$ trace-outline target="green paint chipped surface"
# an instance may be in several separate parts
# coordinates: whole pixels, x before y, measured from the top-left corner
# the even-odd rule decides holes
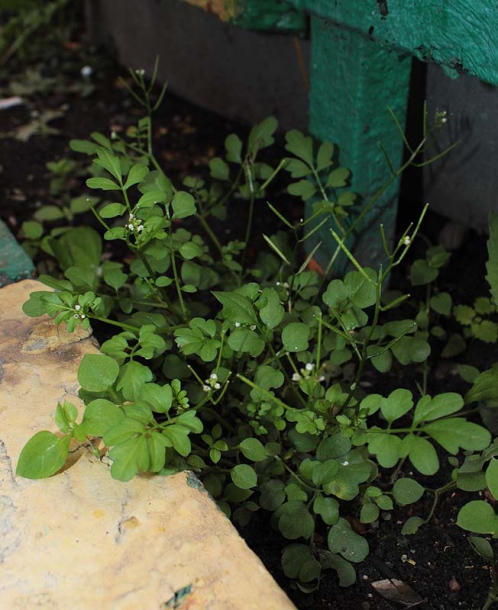
[[[0,287],[19,280],[28,278],[33,276],[34,272],[34,267],[31,260],[15,239],[6,225],[0,219]]]
[[[323,17],[338,25],[358,31],[385,46],[409,53],[424,61],[436,62],[455,75],[459,73],[468,73],[487,83],[498,85],[498,5],[495,0],[396,0],[289,0],[297,9],[306,10],[317,16]]]
[[[312,17],[311,29],[312,38],[310,117],[310,131],[320,139],[334,142],[339,145],[341,165],[352,170],[352,188],[367,202],[390,177],[390,171],[378,144],[382,142],[395,166],[401,162],[403,143],[387,108],[392,108],[401,125],[405,124],[407,97],[411,67],[411,57],[388,50],[356,32],[335,26],[329,21]],[[366,216],[350,245],[362,264],[377,267],[384,257],[379,228],[381,222],[388,237],[393,235],[400,182],[396,180]],[[321,241],[322,245],[315,257],[324,269],[336,246],[330,233],[330,226],[324,226],[313,235],[314,242],[309,248]]]

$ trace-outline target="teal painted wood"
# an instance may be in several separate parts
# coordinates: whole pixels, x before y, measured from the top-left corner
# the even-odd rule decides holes
[[[498,3],[493,0],[290,0],[297,8],[307,10],[313,14],[327,19],[343,27],[351,28],[368,36],[385,46],[407,52],[424,61],[432,61],[438,63],[454,76],[465,73],[475,76],[485,82],[498,85]]]
[[[391,175],[378,143],[382,142],[396,167],[401,160],[403,144],[387,108],[391,106],[401,125],[405,124],[407,97],[411,67],[411,57],[384,48],[358,33],[347,29],[337,27],[329,21],[312,16],[311,23],[312,53],[311,66],[310,131],[319,138],[337,143],[340,149],[340,163],[352,171],[352,186],[367,202]],[[362,264],[377,267],[384,257],[378,224],[383,223],[387,236],[393,237],[400,180],[396,180],[363,220],[351,244],[355,255]],[[313,235],[314,242],[309,247],[321,241],[322,245],[315,257],[324,270],[336,246],[330,233],[331,225],[323,227]],[[335,266],[334,272],[342,271]]]
[[[17,242],[5,224],[0,219],[0,287],[17,281],[34,276],[34,267],[30,258]]]

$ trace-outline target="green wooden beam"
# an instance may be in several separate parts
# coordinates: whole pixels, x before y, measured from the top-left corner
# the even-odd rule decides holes
[[[290,0],[296,8],[308,11],[316,16],[322,17],[338,25],[360,32],[388,48],[392,48],[411,54],[424,61],[432,61],[438,63],[454,77],[463,72],[475,76],[485,82],[498,85],[498,4],[495,0],[305,0]]]
[[[6,225],[0,219],[0,287],[26,278],[33,277],[35,269],[30,258],[17,242]]]
[[[366,203],[391,176],[390,170],[379,146],[382,142],[396,168],[402,159],[403,142],[386,107],[391,107],[403,128],[405,123],[411,64],[410,56],[386,49],[357,32],[337,26],[331,22],[317,17],[311,17],[311,38],[312,44],[311,65],[310,130],[318,138],[336,143],[339,147],[341,165],[352,170],[352,188]],[[383,223],[388,239],[392,239],[396,217],[396,206],[400,184],[398,178],[386,191],[370,212],[364,218],[350,243],[355,255],[362,264],[376,266],[385,258],[379,231],[379,224]],[[333,224],[323,227],[313,235],[314,243],[308,244],[309,250],[321,240],[322,244],[315,257],[324,270],[336,245],[330,233]],[[335,266],[333,272],[343,271],[346,262],[344,258],[342,268]]]

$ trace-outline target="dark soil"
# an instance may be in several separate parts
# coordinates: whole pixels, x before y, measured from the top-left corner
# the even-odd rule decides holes
[[[325,574],[318,592],[305,594],[294,588],[284,576],[280,566],[280,552],[284,542],[262,514],[240,532],[301,610],[347,609],[386,610],[404,606],[380,597],[371,583],[386,578],[397,578],[407,583],[423,600],[417,607],[436,610],[477,609],[483,606],[490,583],[489,568],[471,548],[464,532],[455,525],[456,513],[469,496],[458,492],[441,497],[431,521],[414,536],[408,537],[401,534],[402,523],[410,515],[427,516],[431,509],[431,500],[403,510],[396,509],[391,520],[383,521],[376,527],[353,523],[368,539],[372,553],[358,568],[358,583],[349,588],[341,590],[333,573]],[[116,82],[116,67],[79,48],[74,51],[71,59],[75,80],[80,79],[79,70],[88,63],[95,65],[92,78],[96,89],[85,99],[62,86],[43,93],[34,92],[26,97],[24,106],[0,111],[1,130],[4,135],[0,149],[0,215],[20,238],[22,221],[29,220],[40,206],[54,202],[49,190],[50,177],[45,163],[71,155],[67,142],[72,138],[86,138],[93,130],[108,134],[113,130],[123,129],[136,111],[125,91]],[[204,171],[209,159],[221,150],[227,133],[247,131],[247,127],[233,124],[224,118],[207,112],[168,93],[164,104],[156,119],[155,143],[162,160],[178,184],[184,175]],[[470,231],[466,244],[454,254],[451,265],[442,273],[442,287],[463,300],[485,294],[484,269],[486,254],[484,238]],[[47,109],[60,110],[63,116],[49,125],[59,130],[56,135],[33,136],[26,143],[5,135],[32,120],[33,111],[40,113]],[[432,391],[455,390],[457,381],[453,363],[433,361]],[[474,346],[469,362],[482,370],[495,360],[495,353],[479,344]],[[410,201],[410,210],[419,207],[420,201],[413,201],[416,188],[413,183],[408,184],[400,205],[400,222],[404,226],[411,216],[403,207],[403,201]],[[434,243],[444,220],[431,216],[426,224],[425,234]],[[395,372],[389,382],[394,387],[411,384],[410,372],[404,378]],[[444,461],[441,484],[449,479],[451,467]],[[406,268],[393,278],[395,282],[406,282]],[[2,97],[9,95],[8,82],[4,77]]]

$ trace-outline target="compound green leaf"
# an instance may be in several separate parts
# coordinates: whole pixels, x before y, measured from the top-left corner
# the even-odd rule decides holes
[[[26,444],[23,448],[20,454],[16,470],[16,475],[31,479],[38,479],[50,477],[63,467],[68,455],[71,437],[67,436],[59,437],[49,431],[38,431]]]
[[[268,328],[272,329],[279,325],[283,318],[285,313],[284,309],[280,302],[280,298],[276,290],[272,288],[264,288],[262,292],[260,300],[265,302],[265,305],[259,310],[259,314],[262,321]]]
[[[464,398],[465,404],[482,401],[491,401],[498,402],[498,365],[494,364],[491,369],[486,370],[477,376],[471,389],[467,393]]]
[[[78,381],[83,389],[90,392],[103,392],[112,386],[118,377],[119,371],[119,365],[114,359],[108,356],[99,354],[86,354],[81,362],[78,371]]]
[[[258,439],[254,438],[246,438],[238,445],[243,455],[248,459],[254,462],[262,461],[266,459],[267,456],[264,445]]]
[[[375,304],[377,299],[376,274],[372,269],[366,268],[363,270],[369,278],[368,280],[363,274],[358,271],[350,271],[345,277],[344,282],[349,300],[358,308],[363,309]]]
[[[498,534],[498,517],[493,507],[485,501],[481,500],[475,500],[464,505],[459,512],[457,519],[457,525],[463,529],[476,533],[483,534],[490,534],[494,535]]]
[[[144,424],[136,419],[128,418],[123,418],[120,422],[107,430],[103,437],[104,443],[108,446],[112,446],[120,444],[130,439],[145,433],[145,428]]]
[[[241,156],[242,150],[242,142],[239,137],[235,134],[231,134],[225,139],[226,158],[229,162],[241,164],[242,160]]]
[[[108,178],[97,177],[93,177],[86,180],[86,186],[91,189],[112,190],[121,190],[121,187],[112,180]]]
[[[105,399],[96,399],[89,403],[85,410],[82,422],[78,428],[78,436],[104,436],[108,430],[117,425],[123,420],[124,416],[123,411],[110,401]]]
[[[434,422],[423,427],[424,432],[428,434],[450,453],[456,455],[460,448],[470,451],[479,451],[488,447],[491,442],[491,433],[483,427],[477,424],[470,422],[463,418],[454,418]]]
[[[211,176],[215,179],[222,181],[228,181],[230,177],[230,171],[229,167],[225,161],[218,157],[210,159],[209,165]]]
[[[491,564],[494,560],[494,553],[493,548],[488,540],[484,538],[473,536],[469,536],[468,540],[474,550]]]
[[[464,404],[463,398],[457,393],[450,392],[441,394],[432,398],[427,395],[421,398],[418,402],[415,410],[413,424],[417,425],[425,421],[430,421],[448,416],[460,410]]]
[[[433,296],[430,300],[430,305],[433,310],[437,313],[447,316],[451,316],[452,301],[451,294],[444,292],[438,294]]]
[[[488,466],[485,473],[485,478],[487,486],[489,490],[495,499],[498,499],[498,459],[493,457],[489,462]]]
[[[420,527],[426,523],[427,521],[417,516],[414,516],[407,519],[402,528],[401,533],[404,535],[412,535],[416,533]]]
[[[439,470],[439,460],[436,452],[432,444],[426,439],[416,436],[413,434],[409,434],[404,440],[405,449],[412,464],[420,473],[428,476],[433,475]]]
[[[419,500],[425,492],[425,488],[416,481],[406,477],[397,480],[393,485],[392,492],[395,500],[399,505],[403,506],[411,504]]]
[[[153,374],[149,367],[143,365],[135,361],[130,361],[121,368],[117,389],[122,392],[125,399],[128,400],[133,401],[137,400],[142,387],[153,379]]]
[[[182,425],[174,424],[173,425],[169,425],[163,429],[162,434],[173,443],[174,448],[181,456],[186,457],[191,453],[191,443],[189,437],[190,429]]]
[[[286,135],[286,144],[285,149],[304,161],[308,166],[313,166],[313,142],[311,136],[306,136],[298,130],[290,130]]]
[[[259,500],[260,505],[264,510],[274,511],[285,502],[286,496],[284,489],[284,482],[279,479],[270,479],[261,485],[259,489],[261,493]]]
[[[381,411],[387,422],[391,423],[405,415],[413,406],[412,392],[403,388],[399,388],[395,390],[386,398],[381,403]]]
[[[328,167],[333,164],[334,147],[333,143],[329,142],[325,142],[320,145],[317,155],[317,159],[316,170],[320,171]]]
[[[348,561],[344,559],[339,555],[326,552],[321,556],[321,561],[323,568],[327,568],[335,570],[339,579],[339,585],[342,587],[348,587],[352,585],[356,582],[356,573],[352,564]]]
[[[319,443],[316,453],[317,460],[323,461],[330,459],[339,458],[346,455],[351,449],[351,440],[344,434],[338,432],[324,439]]]
[[[113,478],[125,482],[130,480],[140,471],[148,471],[150,460],[147,440],[144,435],[139,435],[131,438],[114,446],[109,452],[109,456],[113,461],[110,471]]]
[[[149,172],[148,167],[141,163],[137,163],[131,167],[124,185],[124,188],[127,189],[134,185],[139,183],[143,181]]]
[[[419,286],[428,284],[432,282],[437,278],[439,274],[438,269],[433,267],[429,265],[427,261],[423,259],[417,259],[412,265],[410,272],[410,280],[413,286]]]
[[[312,535],[315,526],[313,517],[309,512],[305,504],[299,501],[291,501],[280,506],[275,516],[278,516],[278,528],[286,539],[308,538]]]
[[[228,340],[228,346],[236,352],[250,353],[252,357],[257,357],[263,352],[265,345],[264,340],[255,332],[247,328],[235,328],[230,334]]]
[[[395,435],[379,433],[372,436],[368,446],[370,452],[377,457],[377,460],[382,467],[387,468],[391,468],[395,466],[403,455],[403,448],[401,439]]]
[[[313,506],[313,512],[321,516],[324,522],[328,525],[334,525],[338,520],[340,515],[339,510],[339,504],[334,498],[319,496],[317,496],[314,501]]]
[[[364,560],[367,556],[369,552],[369,548],[367,540],[352,530],[351,526],[348,521],[343,518],[339,518],[338,522],[330,528],[327,538],[328,547],[331,552],[340,554],[345,559],[353,563],[358,563]]]
[[[235,323],[244,324],[256,325],[257,319],[253,305],[249,298],[237,292],[222,292],[216,291],[212,293],[215,297],[223,306],[222,314],[225,319]]]
[[[315,185],[308,180],[304,179],[297,182],[293,183],[288,186],[288,190],[289,194],[300,197],[304,201],[306,201],[312,197],[316,193],[317,189]]]
[[[285,349],[290,352],[298,352],[307,350],[309,343],[310,330],[308,326],[303,323],[297,322],[292,322],[287,324],[282,331],[282,341]]]
[[[173,399],[173,393],[170,385],[161,385],[154,383],[147,383],[139,389],[139,399],[145,401],[155,413],[167,413],[171,407]]]
[[[380,514],[380,510],[378,506],[374,503],[368,503],[363,505],[360,514],[360,519],[361,523],[372,523],[377,520]]]
[[[349,170],[340,166],[339,168],[333,170],[329,175],[326,184],[326,186],[334,188],[339,188],[347,186],[348,181],[350,174]]]
[[[244,464],[239,464],[231,469],[230,474],[232,480],[234,484],[238,487],[242,489],[251,489],[257,485],[257,475],[255,470],[251,466]]]
[[[173,218],[178,219],[182,219],[196,214],[196,208],[195,201],[192,195],[184,191],[177,191],[174,196],[172,202]]]

